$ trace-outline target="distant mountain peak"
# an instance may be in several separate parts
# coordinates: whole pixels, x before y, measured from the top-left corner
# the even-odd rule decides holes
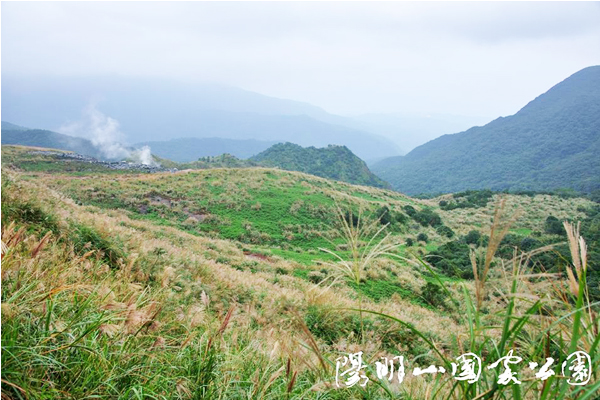
[[[482,127],[475,127],[457,134],[445,135],[418,147],[405,156],[385,159],[372,166],[374,172],[391,183],[395,189],[410,194],[452,192],[470,189],[519,190],[551,190],[561,188],[568,188],[580,191],[590,191],[600,188],[600,163],[597,156],[600,151],[600,66],[592,66],[577,72],[533,100],[514,115],[497,119]]]

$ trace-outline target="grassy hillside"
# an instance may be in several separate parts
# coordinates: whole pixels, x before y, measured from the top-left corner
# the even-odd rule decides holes
[[[571,264],[569,251],[548,252],[547,266],[558,274],[540,273],[540,264],[527,258],[509,262],[514,243],[523,248],[534,238],[542,245],[567,241],[552,219],[583,220],[582,233],[592,233],[594,202],[550,196],[504,196],[502,212],[498,212],[499,196],[482,192],[420,201],[392,191],[337,182],[297,172],[263,168],[222,168],[154,174],[114,173],[104,169],[67,171],[59,160],[32,168],[31,149],[2,147],[2,392],[10,398],[252,398],[289,399],[472,398],[485,394],[490,399],[525,398],[572,398],[577,390],[555,376],[544,382],[532,377],[524,364],[519,370],[523,382],[517,395],[514,386],[496,386],[499,371],[485,370],[477,384],[456,381],[448,374],[416,376],[409,373],[415,366],[446,365],[467,350],[482,355],[486,366],[512,349],[525,360],[542,362],[550,350],[558,366],[574,348],[591,353],[595,377],[576,393],[591,399],[599,386],[598,317],[581,310],[593,288],[579,265],[574,293],[564,270]],[[507,228],[509,241],[500,246],[485,279],[472,280],[425,257],[450,246],[471,242],[474,230],[484,239],[471,245],[477,256],[498,241],[508,218],[519,210],[520,216]],[[336,359],[361,349],[370,383],[365,387],[335,388]],[[377,380],[375,364],[383,356],[405,355],[407,374],[402,384]],[[590,239],[588,255],[597,251],[597,243]],[[586,273],[598,275],[591,258]],[[457,266],[463,254],[451,253]],[[354,267],[346,270],[337,257]]]
[[[266,167],[278,167],[286,170],[303,172],[318,176],[360,185],[386,188],[390,186],[373,174],[362,160],[355,155],[345,146],[335,146],[331,145],[325,148],[303,147],[290,143],[275,145],[251,158],[251,160],[257,162]]]
[[[250,140],[202,139],[187,138],[164,142],[154,142],[138,143],[139,146],[151,145],[154,161],[166,168],[189,169],[247,167],[265,166],[282,168],[287,170],[303,172],[323,177],[352,183],[378,187],[390,187],[370,171],[365,163],[344,146],[332,146],[319,149],[312,147],[306,148],[290,143],[274,145],[264,150],[270,143]],[[105,159],[101,151],[88,140],[43,130],[24,130],[3,130],[2,144],[28,146],[65,150],[100,159]],[[238,154],[245,154],[249,156],[259,151],[263,151],[247,161],[227,152],[217,152],[227,148]],[[127,161],[140,162],[133,147],[129,148],[131,155]],[[13,124],[5,123],[6,127],[13,127]],[[13,155],[9,150],[9,159]],[[30,163],[27,168],[31,168]]]
[[[578,72],[534,100],[513,116],[498,119],[482,127],[475,127],[461,133],[443,136],[415,149],[405,156],[390,158],[373,165],[372,170],[396,189],[408,194],[457,192],[468,189],[519,190],[550,190],[560,188],[568,188],[580,191],[589,192],[600,188],[600,166],[596,156],[600,150],[600,66],[594,66]]]

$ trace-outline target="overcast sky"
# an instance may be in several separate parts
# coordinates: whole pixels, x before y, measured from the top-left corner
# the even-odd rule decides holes
[[[305,101],[342,115],[378,112],[423,113],[442,113],[491,117],[513,114],[535,97],[583,67],[600,64],[600,3],[412,3],[408,2],[392,3],[232,3],[164,3],[66,2],[60,3],[2,2],[2,72],[39,75],[115,73],[128,76],[160,76],[184,81],[219,82],[277,97]]]

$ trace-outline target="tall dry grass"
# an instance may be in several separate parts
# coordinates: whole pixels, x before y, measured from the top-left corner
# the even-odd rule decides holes
[[[511,261],[494,260],[494,256],[500,242],[516,217],[503,215],[504,205],[502,200],[497,207],[491,231],[490,243],[483,257],[471,257],[476,278],[471,292],[467,285],[462,284],[462,298],[455,298],[453,290],[445,289],[459,305],[452,314],[469,332],[465,341],[456,336],[457,345],[454,352],[479,354],[483,360],[483,370],[479,380],[472,384],[439,375],[415,384],[397,388],[398,392],[411,399],[571,399],[597,399],[600,391],[600,354],[597,348],[600,342],[598,313],[600,302],[590,303],[586,281],[587,263],[587,247],[584,238],[580,236],[578,226],[564,222],[571,254],[571,266],[567,266],[565,274],[532,274],[529,269],[531,257],[550,248],[538,249],[528,253],[515,253]],[[574,351],[585,351],[591,358],[591,382],[584,386],[572,386],[567,383],[571,373],[567,369],[567,376],[562,375],[561,366]],[[456,353],[451,356],[431,339],[430,335],[415,325],[384,313],[365,311],[386,318],[410,330],[425,341],[441,366],[450,372]],[[501,385],[497,380],[502,369],[490,371],[485,367],[507,355],[510,351],[523,359],[517,370],[522,384]],[[537,362],[541,366],[549,357],[554,358],[554,375],[545,380],[537,379],[528,368],[528,362]],[[439,278],[434,269],[423,260],[417,258],[417,263]],[[483,305],[487,305],[493,312],[485,311]],[[440,284],[447,286],[443,279],[437,279]]]

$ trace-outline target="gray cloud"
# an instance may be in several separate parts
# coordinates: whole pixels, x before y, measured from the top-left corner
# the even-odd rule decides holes
[[[24,3],[6,2],[2,4],[2,72],[23,74],[62,75],[67,74],[88,75],[108,73],[163,77],[186,82],[206,81],[224,83],[274,96],[309,102],[336,113],[389,112],[441,113],[494,116],[512,114],[534,97],[581,68],[600,63],[600,8],[598,3],[338,3],[286,3],[176,2],[126,3],[104,2]]]

